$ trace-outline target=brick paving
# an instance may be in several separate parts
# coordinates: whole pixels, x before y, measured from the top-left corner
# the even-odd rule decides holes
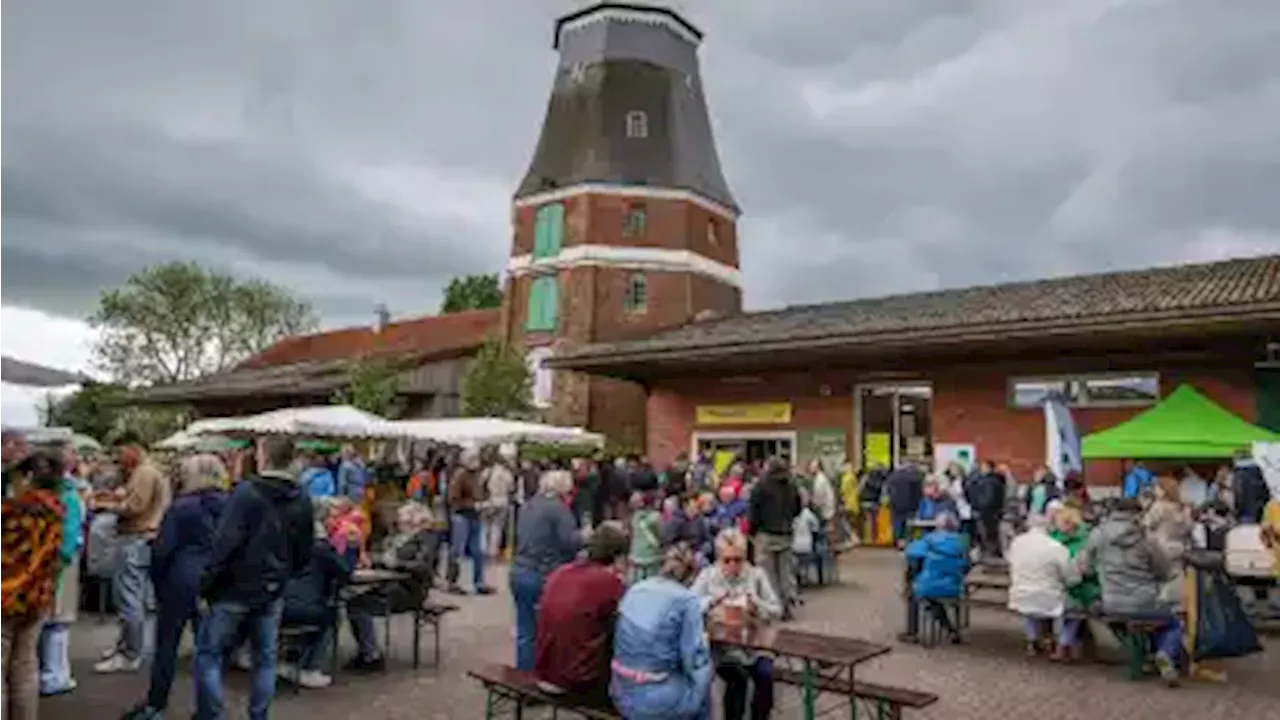
[[[858,677],[939,693],[941,702],[914,717],[939,720],[1018,718],[1033,720],[1180,717],[1198,720],[1267,717],[1263,709],[1280,705],[1280,637],[1263,638],[1269,652],[1231,663],[1229,685],[1191,683],[1170,691],[1153,682],[1129,682],[1120,667],[1095,664],[1065,667],[1022,658],[1019,628],[1011,616],[996,610],[974,610],[969,644],[935,649],[895,646],[893,652],[864,666]],[[487,661],[510,662],[512,640],[510,599],[503,593],[494,596],[460,598],[463,609],[445,621],[442,668],[411,670],[408,624],[393,622],[393,659],[386,674],[358,675],[339,673],[332,688],[295,694],[282,687],[271,714],[279,720],[427,720],[437,718],[469,720],[482,717],[483,695],[465,676],[465,668]],[[889,643],[900,628],[902,611],[896,588],[900,565],[895,555],[885,550],[857,550],[841,564],[842,586],[811,591],[797,626]],[[41,717],[46,720],[93,720],[115,718],[145,692],[146,675],[94,677],[90,667],[97,650],[109,644],[113,627],[85,617],[76,629],[73,646],[75,673],[81,685],[73,695],[46,700]],[[191,709],[190,675],[181,673],[168,717],[189,718]],[[244,674],[229,672],[230,718],[243,717]],[[780,686],[778,718],[795,718],[798,695]],[[343,656],[351,649],[350,636],[343,632]]]

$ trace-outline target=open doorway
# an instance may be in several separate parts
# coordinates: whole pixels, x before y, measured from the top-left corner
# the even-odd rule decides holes
[[[891,468],[909,459],[927,468],[933,465],[932,419],[932,388],[927,383],[862,385],[856,388],[855,409],[859,456],[863,467],[882,466]]]

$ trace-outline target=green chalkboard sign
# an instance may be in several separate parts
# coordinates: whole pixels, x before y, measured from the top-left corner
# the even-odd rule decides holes
[[[799,446],[797,455],[800,463],[799,468],[804,469],[812,459],[817,458],[821,460],[827,473],[834,476],[847,459],[847,431],[838,428],[799,431],[797,439]]]

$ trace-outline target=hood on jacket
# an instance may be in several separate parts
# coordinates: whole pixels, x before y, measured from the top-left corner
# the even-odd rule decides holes
[[[258,476],[249,480],[260,493],[274,504],[283,504],[297,499],[301,494],[301,489],[293,476],[285,471],[265,471]]]
[[[1098,528],[1099,535],[1110,543],[1122,548],[1133,548],[1145,540],[1145,532],[1141,526],[1139,516],[1134,513],[1119,511],[1114,511]]]

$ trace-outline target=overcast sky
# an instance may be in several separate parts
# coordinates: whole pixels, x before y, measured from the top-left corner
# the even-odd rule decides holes
[[[150,263],[187,259],[277,280],[309,299],[329,325],[368,321],[380,301],[398,315],[433,312],[451,275],[501,270],[510,245],[509,198],[531,157],[556,61],[550,45],[553,17],[580,4],[563,0],[279,0],[159,1],[9,0],[3,30],[3,349],[6,354],[76,369],[85,367],[91,338],[81,323],[101,291]],[[803,0],[687,0],[687,15],[706,32],[702,67],[726,175],[745,213],[740,230],[747,303],[751,308],[1042,276],[1280,251],[1280,3],[1270,0]],[[5,386],[5,422],[25,421],[29,402]]]

